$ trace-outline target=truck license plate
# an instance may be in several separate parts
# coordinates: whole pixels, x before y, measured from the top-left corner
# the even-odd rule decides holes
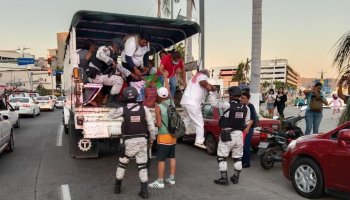
[[[269,146],[269,142],[260,142],[258,148],[267,148]]]

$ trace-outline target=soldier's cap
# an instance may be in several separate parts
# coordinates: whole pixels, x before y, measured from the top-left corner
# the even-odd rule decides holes
[[[123,49],[124,47],[124,42],[119,38],[113,38],[111,41],[113,45],[117,47],[119,49]]]
[[[136,99],[138,95],[138,91],[133,87],[128,87],[124,89],[123,92],[123,96],[125,100],[129,100]]]
[[[160,87],[157,91],[158,96],[162,98],[167,98],[169,96],[169,92],[167,88],[163,87]]]

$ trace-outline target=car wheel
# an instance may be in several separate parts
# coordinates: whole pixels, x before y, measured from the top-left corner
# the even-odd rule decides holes
[[[35,110],[33,110],[33,113],[31,117],[34,118],[35,116]]]
[[[54,106],[51,110],[53,112],[55,110]]]
[[[212,155],[216,155],[217,151],[217,147],[218,145],[213,135],[211,134],[207,134],[205,142],[206,147],[207,151],[208,154]]]
[[[272,169],[274,165],[273,152],[271,150],[267,150],[267,151],[263,153],[260,157],[260,163],[263,168],[267,170]]]
[[[20,118],[19,116],[16,122],[15,127],[15,128],[19,128],[20,126]]]
[[[302,158],[297,160],[292,164],[291,171],[291,178],[294,189],[302,196],[306,198],[317,198],[323,195],[324,191],[324,184],[323,175],[321,170],[318,164],[313,160],[309,158]]]
[[[9,152],[13,152],[14,150],[14,137],[12,132],[11,131],[10,140],[8,141],[8,145],[6,150]]]

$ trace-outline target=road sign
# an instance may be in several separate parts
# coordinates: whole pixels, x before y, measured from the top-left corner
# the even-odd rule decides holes
[[[34,64],[34,58],[18,58],[18,65],[25,65]]]

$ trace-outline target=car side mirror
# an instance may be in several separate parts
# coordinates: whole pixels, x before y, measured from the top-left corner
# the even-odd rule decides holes
[[[338,141],[342,141],[345,142],[350,143],[350,129],[343,129],[345,130],[341,130],[338,135]]]
[[[3,115],[3,119],[6,120],[10,119],[9,118],[9,116],[5,115]]]
[[[12,112],[16,111],[16,109],[12,108],[10,108],[11,113]]]

